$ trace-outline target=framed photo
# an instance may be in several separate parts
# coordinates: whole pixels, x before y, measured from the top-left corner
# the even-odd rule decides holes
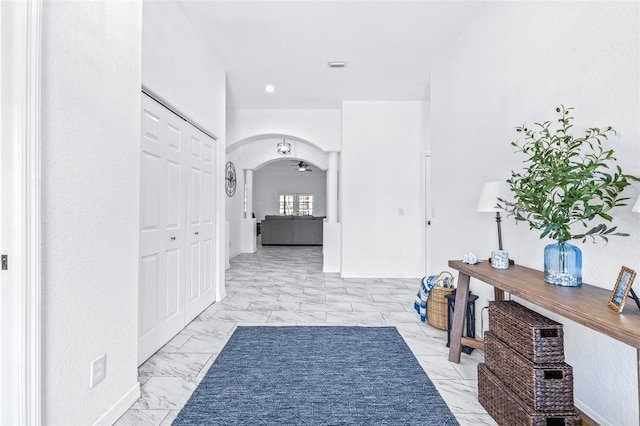
[[[615,285],[612,291],[608,304],[609,307],[619,313],[622,312],[624,305],[636,275],[636,272],[628,267],[622,266]]]

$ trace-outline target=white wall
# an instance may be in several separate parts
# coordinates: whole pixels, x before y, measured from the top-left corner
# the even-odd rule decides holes
[[[461,258],[464,252],[473,251],[484,259],[497,244],[494,215],[474,212],[482,182],[509,178],[511,169],[521,169],[521,159],[509,144],[519,136],[513,128],[526,122],[553,120],[556,105],[575,106],[576,133],[588,126],[614,126],[619,136],[610,141],[625,172],[640,175],[639,121],[640,117],[639,81],[638,2],[496,2],[474,20],[432,76],[432,107],[433,201],[436,213],[432,226],[433,246],[432,264],[434,269],[444,268],[448,259]],[[636,351],[625,345],[566,320],[552,316],[565,324],[566,360],[574,368],[576,404],[600,423],[615,425],[639,424]],[[583,251],[583,278],[585,282],[610,289],[622,264],[640,270],[640,218],[627,208],[614,212],[619,228],[633,235],[627,238],[612,238],[608,245],[578,244]],[[538,269],[543,267],[542,250],[549,240],[542,240],[523,223],[516,226],[511,219],[503,221],[504,246],[517,263]],[[480,302],[490,296],[489,287],[473,280],[472,290],[482,295]],[[636,183],[627,195],[635,197],[639,191]],[[632,303],[625,309],[636,309]]]
[[[137,2],[76,2],[59,1],[43,3],[42,106],[42,235],[43,424],[91,424],[97,421],[123,398],[137,397],[137,314],[139,187],[139,158],[142,6]],[[102,354],[107,354],[106,379],[94,388],[89,388],[90,362]]]
[[[340,151],[341,135],[340,121],[341,115],[340,110],[239,110],[228,110],[227,124],[228,128],[227,146],[258,136],[274,134],[290,135],[310,142],[324,151]]]
[[[423,198],[422,174],[425,104],[421,102],[343,102],[340,190],[342,223],[342,275],[364,277],[421,277],[424,271]]]
[[[314,196],[313,203],[313,216],[326,216],[326,172],[312,166],[312,172],[299,172],[295,166],[295,161],[282,160],[255,171],[254,176],[254,194],[253,201],[256,218],[259,223],[267,215],[279,215],[279,194],[310,194]]]
[[[225,209],[226,197],[224,189],[224,179],[226,124],[225,71],[211,54],[202,38],[194,29],[177,1],[169,0],[160,2],[145,0],[143,4],[142,59],[142,84],[202,128],[217,138],[216,147],[216,182],[215,194],[208,194],[216,199],[215,237],[216,300],[220,300],[226,295],[224,287],[225,253],[227,246],[225,239]]]
[[[225,143],[225,122],[226,118],[225,99],[225,72],[216,58],[211,54],[202,37],[194,28],[177,1],[171,0],[162,1],[144,0],[142,41],[143,45],[142,66],[142,81],[144,85],[159,95],[186,116]]]

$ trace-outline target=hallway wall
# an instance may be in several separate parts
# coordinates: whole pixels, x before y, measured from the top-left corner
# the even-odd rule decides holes
[[[424,188],[422,174],[423,165],[424,131],[427,103],[421,102],[343,102],[343,146],[341,154],[340,192],[342,221],[342,277],[395,277],[420,278],[424,273]]]
[[[483,182],[508,179],[512,169],[520,171],[522,158],[509,143],[517,139],[516,126],[556,119],[555,108],[561,104],[574,107],[575,131],[579,135],[588,126],[613,126],[619,133],[606,144],[615,149],[620,164],[627,173],[640,175],[640,86],[639,5],[634,2],[496,2],[476,18],[432,76],[432,109],[433,201],[435,212],[432,229],[433,247],[432,265],[445,266],[448,259],[460,257],[471,250],[484,259],[497,245],[495,220],[491,214],[474,212]],[[565,325],[565,348],[567,362],[574,367],[576,405],[602,424],[623,425],[638,424],[637,357],[633,348],[574,323],[542,311]],[[624,238],[611,238],[608,244],[578,244],[583,251],[584,282],[611,289],[622,264],[640,270],[640,218],[627,207],[614,210],[615,225],[632,236]],[[543,240],[524,223],[518,225],[511,218],[503,220],[504,247],[518,264],[543,269],[543,248],[550,240]],[[493,299],[492,289],[474,280],[471,289],[479,295],[482,307],[486,298]],[[635,201],[640,186],[636,183],[624,193]]]
[[[43,424],[93,424],[118,404],[132,404],[139,394],[137,378],[137,312],[139,189],[139,159],[142,7],[140,2],[105,2],[44,2],[42,14],[42,249],[42,382]],[[102,354],[106,354],[106,378],[94,388],[89,387],[90,363]]]

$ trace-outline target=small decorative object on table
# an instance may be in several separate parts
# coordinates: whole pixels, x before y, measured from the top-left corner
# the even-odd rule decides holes
[[[610,222],[614,219],[609,213],[614,207],[625,206],[628,198],[621,197],[622,191],[634,181],[640,181],[636,176],[625,174],[616,162],[613,149],[605,149],[603,142],[616,133],[610,126],[603,128],[588,128],[583,136],[576,137],[571,134],[572,123],[571,108],[561,107],[555,108],[560,117],[556,120],[536,123],[530,128],[525,124],[515,129],[524,135],[524,142],[515,141],[510,144],[527,157],[523,160],[526,167],[522,172],[512,171],[512,176],[508,181],[515,201],[500,200],[502,207],[518,221],[527,221],[531,229],[541,230],[540,238],[549,237],[557,242],[545,248],[544,265],[544,279],[547,283],[561,286],[578,287],[582,284],[581,270],[582,259],[581,250],[566,241],[577,239],[584,241],[589,237],[595,240],[598,236],[606,242],[610,236],[628,236],[628,233],[616,232],[617,226],[609,227],[602,222],[588,230],[587,224],[596,219]],[[577,232],[572,229],[573,225],[583,225],[583,229]]]
[[[622,266],[615,285],[612,291],[608,304],[608,306],[618,313],[622,312],[626,300],[630,292],[632,292],[631,287],[636,275],[636,272],[628,267]],[[633,299],[638,303],[637,298],[633,292]]]
[[[508,252],[501,250],[494,250],[491,254],[491,267],[498,269],[508,269],[510,265]]]
[[[464,254],[463,258],[463,262],[471,265],[479,263],[479,261],[477,257],[473,252],[469,252],[469,253]]]

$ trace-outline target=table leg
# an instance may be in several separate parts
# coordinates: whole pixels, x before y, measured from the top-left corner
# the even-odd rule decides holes
[[[449,361],[459,363],[461,354],[462,344],[461,340],[462,338],[469,292],[469,286],[470,276],[462,272],[459,272],[455,303],[456,308],[454,312],[451,330],[451,339],[449,357]]]
[[[500,289],[494,287],[494,300],[497,301],[503,301],[504,299],[504,291]]]

